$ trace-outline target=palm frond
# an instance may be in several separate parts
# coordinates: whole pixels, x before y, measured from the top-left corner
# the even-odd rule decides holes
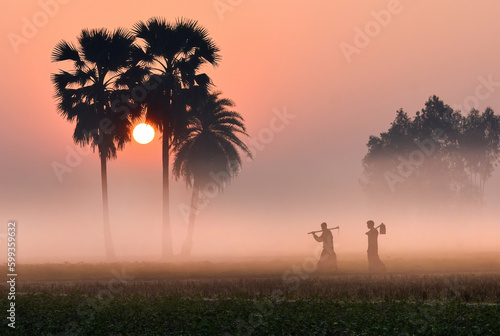
[[[82,61],[78,52],[75,46],[71,43],[62,40],[57,44],[52,53],[51,56],[53,62],[57,62],[61,61],[70,60],[74,61],[76,64],[81,65]]]
[[[174,161],[174,173],[176,178],[183,177],[189,187],[195,183],[202,184],[211,180],[210,174],[224,172],[228,178],[235,177],[241,168],[242,162],[240,151],[252,158],[252,154],[246,144],[237,135],[248,136],[241,115],[236,112],[226,110],[226,107],[231,107],[235,105],[231,100],[220,98],[221,92],[216,92],[208,95],[195,105],[196,109],[190,115],[190,125],[186,128],[187,135],[175,145],[176,154]],[[222,188],[230,181],[226,181],[218,188]]]
[[[136,37],[125,29],[119,28],[111,32],[105,29],[83,29],[78,37],[78,49],[71,44],[62,41],[56,47],[52,55],[54,61],[69,59],[75,61],[73,69],[69,71],[60,70],[58,74],[53,74],[51,79],[54,84],[58,112],[67,120],[76,122],[73,138],[76,143],[83,146],[90,145],[93,149],[97,147],[100,156],[109,159],[116,157],[117,150],[122,149],[126,142],[130,141],[131,126],[130,117],[139,115],[142,107],[139,103],[125,113],[116,113],[112,108],[113,101],[121,94],[130,93],[130,89],[119,85],[118,79],[127,80],[127,84],[140,83],[142,79],[140,74],[130,72],[125,75],[120,73],[132,64],[132,52],[138,48],[134,43]]]
[[[65,90],[69,83],[73,80],[74,76],[70,73],[65,71],[60,71],[59,73],[51,75],[51,80],[54,84],[56,91],[56,96],[58,96],[62,94]]]
[[[111,41],[111,35],[109,31],[104,28],[99,29],[83,29],[78,39],[81,47],[81,51],[85,59],[90,62],[97,64],[99,64],[103,67],[109,68],[109,45]]]
[[[108,57],[109,71],[116,72],[129,66],[131,62],[131,54],[133,50],[132,46],[133,46],[135,40],[135,36],[130,33],[131,32],[124,28],[118,28],[111,33],[110,42],[108,46]]]

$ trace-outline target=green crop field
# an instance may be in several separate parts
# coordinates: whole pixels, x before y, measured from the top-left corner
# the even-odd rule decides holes
[[[211,300],[199,296],[159,295],[150,297],[142,295],[118,295],[108,298],[78,294],[63,296],[56,294],[31,294],[20,297],[17,303],[20,309],[17,331],[22,335],[229,335],[497,335],[500,328],[500,305],[468,304],[458,301],[400,301],[388,300],[379,302],[340,300],[316,297],[308,299],[290,300],[279,298],[263,298],[253,300],[235,295]]]
[[[469,271],[450,271],[438,272],[432,267],[426,271],[397,271],[380,274],[348,271],[332,274],[319,274],[302,267],[300,260],[271,265],[264,263],[212,263],[202,262],[182,263],[64,264],[24,265],[16,289],[16,329],[8,331],[20,335],[454,335],[500,335],[500,272],[488,269]],[[1,295],[0,301],[1,307],[8,307],[7,295]]]

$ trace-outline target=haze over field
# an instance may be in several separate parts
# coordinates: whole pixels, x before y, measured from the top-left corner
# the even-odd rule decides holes
[[[144,1],[139,8],[116,1],[36,1],[10,2],[0,25],[0,48],[0,102],[2,118],[0,125],[0,222],[0,233],[5,233],[7,220],[19,220],[19,262],[104,260],[99,159],[97,154],[72,143],[73,126],[58,115],[50,75],[63,66],[50,62],[51,51],[60,40],[75,41],[82,28],[130,28],[137,21],[160,15],[170,22],[181,16],[198,20],[221,49],[222,60],[218,68],[204,67],[222,94],[236,102],[236,110],[244,117],[251,139],[246,140],[256,159],[244,162],[243,169],[222,194],[210,194],[210,204],[196,216],[193,256],[210,258],[214,256],[312,255],[318,245],[307,233],[325,221],[331,226],[341,225],[340,235],[334,234],[336,255],[366,252],[366,220],[387,224],[387,235],[379,237],[381,258],[412,252],[500,251],[500,171],[496,170],[486,184],[483,206],[466,209],[451,208],[434,213],[406,210],[399,202],[380,208],[370,201],[360,184],[369,136],[386,131],[400,107],[413,117],[432,94],[466,115],[472,106],[483,112],[488,106],[500,114],[500,45],[496,41],[500,28],[497,16],[500,2],[446,1],[318,1],[314,3],[282,1]],[[153,142],[145,146],[132,141],[107,165],[111,226],[117,257],[138,260],[160,257],[161,249],[161,141],[158,131]],[[185,240],[190,193],[182,180],[171,185],[171,219],[175,254]],[[54,163],[66,164],[72,171],[57,175],[54,170]],[[26,27],[35,22],[34,30]]]

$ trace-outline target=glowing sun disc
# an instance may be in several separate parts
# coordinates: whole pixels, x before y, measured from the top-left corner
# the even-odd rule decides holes
[[[143,123],[136,125],[133,131],[133,137],[135,141],[141,144],[146,144],[152,141],[155,133],[153,127],[147,124]]]

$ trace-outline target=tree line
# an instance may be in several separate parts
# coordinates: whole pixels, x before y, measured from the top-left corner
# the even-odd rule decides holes
[[[114,260],[115,254],[111,233],[109,215],[107,177],[107,161],[117,157],[117,151],[122,149],[131,139],[131,129],[137,120],[143,119],[162,133],[162,189],[163,205],[162,228],[162,257],[167,258],[173,255],[169,200],[170,165],[176,179],[183,178],[192,189],[192,200],[189,218],[188,235],[181,251],[187,256],[191,253],[195,218],[200,191],[214,173],[225,178],[224,183],[218,185],[219,189],[238,174],[242,166],[241,155],[253,156],[240,136],[248,136],[242,116],[233,110],[234,104],[230,99],[223,98],[208,75],[201,70],[204,65],[217,66],[221,59],[219,48],[209,35],[207,30],[196,21],[182,18],[172,23],[156,17],[145,22],[139,21],[131,29],[119,28],[112,31],[105,28],[97,29],[83,29],[77,39],[77,44],[62,40],[55,47],[51,55],[53,62],[71,62],[70,70],[62,70],[52,75],[58,112],[67,120],[76,124],[72,139],[80,146],[90,146],[97,151],[100,158],[103,211],[103,224],[106,256]],[[171,154],[175,160],[171,165]]]
[[[472,108],[466,116],[459,110],[454,110],[434,95],[425,103],[425,107],[412,118],[402,109],[398,110],[395,118],[388,130],[377,136],[370,136],[367,145],[368,151],[362,161],[363,167],[363,187],[374,199],[385,200],[403,199],[414,205],[434,206],[451,205],[458,206],[466,204],[482,204],[486,183],[490,178],[498,162],[500,153],[500,117],[489,107],[482,112]]]

